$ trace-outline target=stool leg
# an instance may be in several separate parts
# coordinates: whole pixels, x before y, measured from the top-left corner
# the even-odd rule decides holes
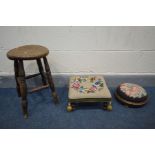
[[[21,95],[20,90],[19,83],[17,79],[19,74],[18,75],[19,69],[18,65],[19,67],[18,62],[18,60],[14,60],[14,70],[15,74],[16,86],[17,91],[19,98]]]
[[[45,68],[48,81],[50,88],[52,91],[52,95],[54,99],[54,102],[57,103],[58,103],[58,97],[56,93],[55,88],[52,77],[49,65],[46,57],[43,58],[44,62]]]
[[[107,109],[108,111],[112,111],[112,105],[111,100],[109,103],[108,101]]]
[[[71,103],[69,102],[68,101],[67,110],[69,112],[70,112],[74,110],[74,109]]]
[[[20,88],[21,98],[22,96],[21,104],[22,102],[22,108],[24,116],[24,118],[28,118],[28,110],[26,109],[28,109],[27,105],[28,107],[27,98],[27,89],[25,77],[25,73],[24,69],[23,62],[22,60],[19,60],[19,73],[18,80]]]
[[[42,78],[42,82],[44,86],[45,85],[47,84],[45,75],[44,70],[42,64],[41,59],[37,59],[38,68]]]

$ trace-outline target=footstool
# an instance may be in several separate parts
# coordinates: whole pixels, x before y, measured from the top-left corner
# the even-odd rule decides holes
[[[148,95],[145,89],[139,85],[131,83],[123,83],[119,85],[116,90],[115,95],[116,99],[121,103],[129,107],[140,107],[146,104],[148,100]]]
[[[111,111],[112,109],[112,103],[111,105],[112,98],[109,90],[103,77],[98,75],[97,76],[93,76],[89,75],[90,76],[84,75],[86,76],[74,76],[70,77],[69,84],[69,89],[68,100],[67,111],[69,112],[74,110],[75,108],[74,102],[75,103],[80,103],[87,102],[94,103],[99,102],[103,103],[103,108],[108,110]]]

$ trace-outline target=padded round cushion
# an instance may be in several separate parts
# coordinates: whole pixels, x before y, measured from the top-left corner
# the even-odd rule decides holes
[[[121,84],[117,87],[115,95],[117,99],[123,103],[128,105],[130,106],[134,106],[136,107],[144,105],[147,101],[148,97],[146,90],[142,87],[136,84],[128,83],[123,83]]]

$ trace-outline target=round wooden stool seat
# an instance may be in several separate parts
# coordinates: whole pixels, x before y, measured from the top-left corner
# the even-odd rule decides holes
[[[24,45],[26,46],[21,46],[13,49],[11,50],[7,53],[7,57],[12,60],[18,59],[23,60],[29,60],[38,59],[44,57],[48,55],[49,51],[46,47],[38,45]]]

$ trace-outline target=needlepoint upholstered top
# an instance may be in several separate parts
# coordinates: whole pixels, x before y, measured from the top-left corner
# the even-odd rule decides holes
[[[125,104],[129,106],[133,106],[137,107],[140,106],[145,105],[148,99],[148,95],[145,89],[139,85],[131,83],[123,83],[119,85],[116,90],[115,95],[118,100]]]
[[[88,75],[90,76],[84,75],[86,76],[74,76],[70,77],[69,86],[68,103],[67,107],[67,111],[73,111],[74,108],[75,110],[75,104],[81,102],[89,102],[93,103],[98,102],[105,104],[103,106],[103,108],[108,110],[111,111],[112,109],[111,101],[112,99],[110,92],[103,77],[99,75],[94,76]]]
[[[21,46],[13,49],[8,52],[7,54],[8,58],[12,60],[16,59],[27,60],[31,60],[40,58],[44,57],[48,55],[49,51],[46,47],[38,45],[24,45],[26,46]]]
[[[111,99],[111,95],[104,79],[102,76],[73,76],[70,78],[69,87],[69,99],[82,99],[89,98],[102,99],[100,98],[107,99]]]

